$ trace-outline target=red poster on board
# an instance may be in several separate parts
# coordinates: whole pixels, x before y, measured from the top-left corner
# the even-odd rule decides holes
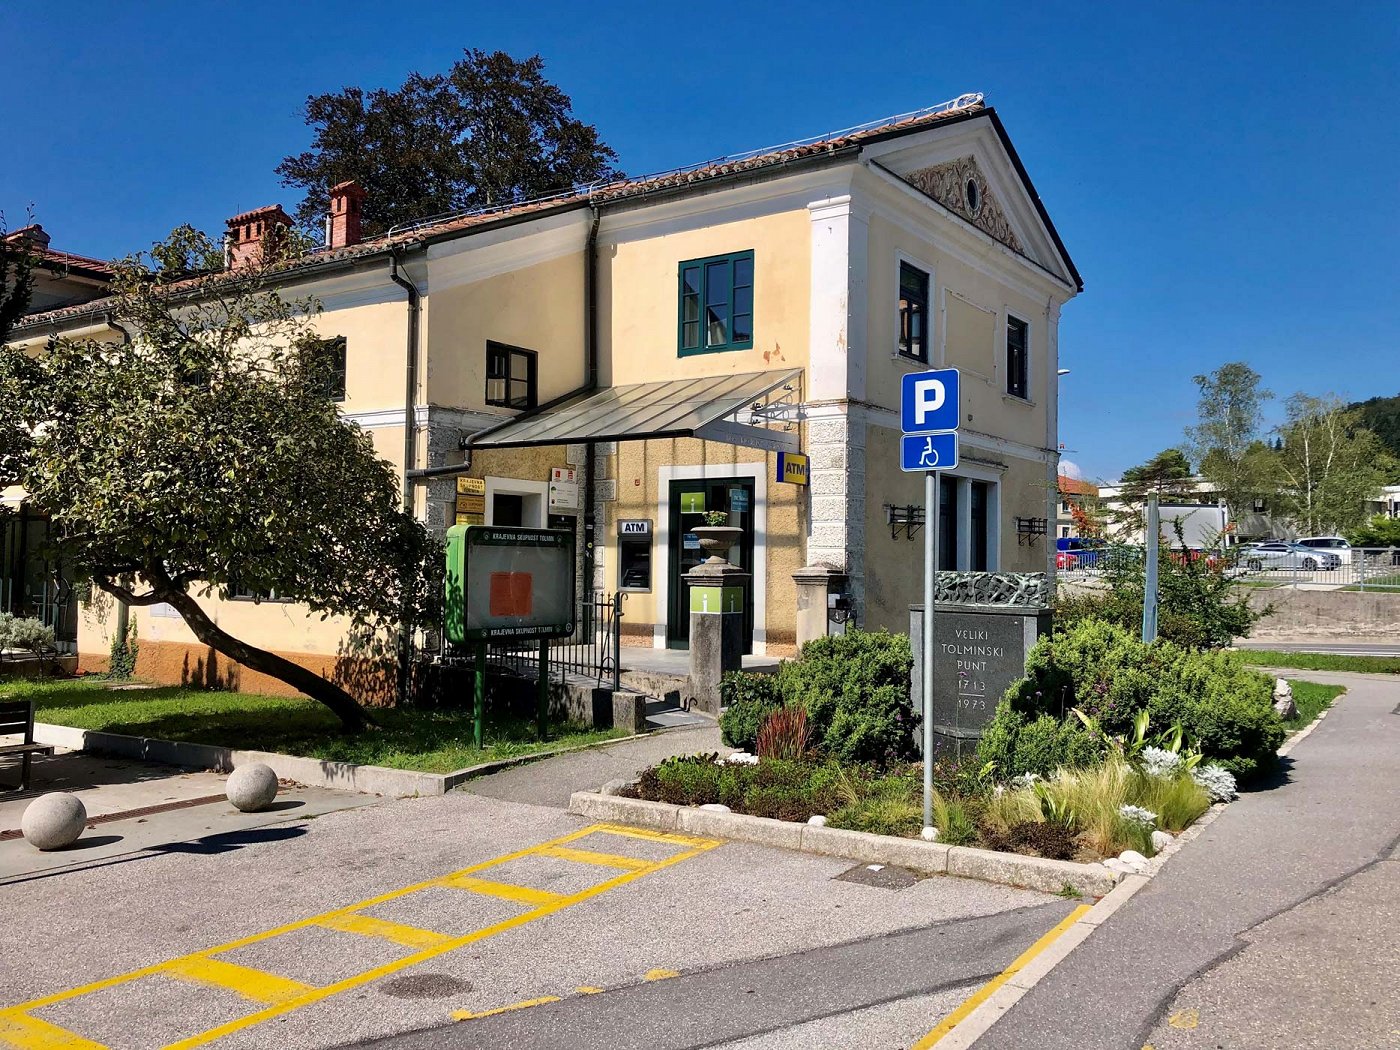
[[[530,616],[532,612],[532,574],[523,572],[491,572],[489,579],[489,612],[491,616]]]

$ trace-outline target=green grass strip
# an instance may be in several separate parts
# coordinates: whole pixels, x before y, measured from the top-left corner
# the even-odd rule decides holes
[[[1344,671],[1371,673],[1391,673],[1400,674],[1400,657],[1382,656],[1359,656],[1325,653],[1315,653],[1244,649],[1237,652],[1245,663],[1255,666],[1309,670]]]
[[[326,760],[375,765],[422,772],[444,773],[486,762],[607,740],[623,735],[619,730],[595,730],[577,725],[551,724],[546,742],[536,740],[534,719],[496,715],[487,718],[484,748],[473,747],[471,712],[463,710],[377,709],[372,712],[380,727],[353,734],[343,733],[336,718],[321,705],[310,700],[176,687],[112,690],[107,683],[80,679],[44,682],[24,681],[0,682],[0,699],[29,698],[36,702],[36,720],[77,728],[239,749],[268,751]]]

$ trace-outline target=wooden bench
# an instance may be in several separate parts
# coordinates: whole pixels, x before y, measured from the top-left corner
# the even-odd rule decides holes
[[[16,735],[22,736],[22,741],[15,743],[0,743],[0,756],[21,755],[21,778],[17,790],[23,791],[28,789],[31,769],[31,759],[34,754],[53,754],[54,746],[34,742],[34,703],[27,700],[0,700],[0,737]]]

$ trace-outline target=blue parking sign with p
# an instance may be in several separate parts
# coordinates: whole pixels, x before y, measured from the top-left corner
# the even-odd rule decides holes
[[[917,472],[954,469],[958,466],[958,436],[956,432],[943,432],[929,435],[905,435],[901,437],[901,467],[902,471]]]
[[[956,430],[959,424],[959,371],[952,368],[905,374],[902,378],[902,429],[905,434],[922,434]]]

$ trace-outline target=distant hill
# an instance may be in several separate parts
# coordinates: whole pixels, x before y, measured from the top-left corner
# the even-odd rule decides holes
[[[1392,455],[1400,458],[1400,395],[1390,397],[1377,397],[1348,405],[1347,409],[1359,412],[1363,425],[1377,434]]]

